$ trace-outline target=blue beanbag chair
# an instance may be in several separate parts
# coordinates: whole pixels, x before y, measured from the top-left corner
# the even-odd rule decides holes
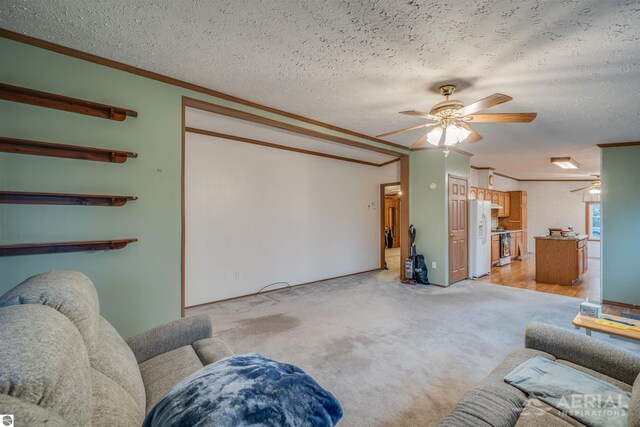
[[[151,410],[144,420],[143,427],[196,426],[253,426],[330,427],[336,425],[342,416],[342,407],[332,394],[322,388],[318,383],[296,366],[280,363],[257,354],[248,354],[229,357],[204,367],[175,385]]]

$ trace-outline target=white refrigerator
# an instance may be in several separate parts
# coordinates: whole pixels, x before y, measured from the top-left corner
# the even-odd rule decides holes
[[[469,274],[471,278],[477,278],[489,274],[491,270],[491,202],[482,200],[469,200]]]

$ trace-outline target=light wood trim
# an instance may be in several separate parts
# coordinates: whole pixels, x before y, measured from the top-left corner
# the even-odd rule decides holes
[[[633,309],[640,309],[640,305],[637,305],[619,302],[608,300],[603,300],[602,303],[616,306],[628,308]],[[629,319],[632,320],[634,319]]]
[[[190,127],[186,127],[185,132],[192,133],[212,137],[220,138],[257,145],[272,148],[299,153],[338,160],[351,162],[365,165],[379,167],[381,164],[354,159],[303,149],[276,144],[227,134]]]
[[[471,165],[470,167],[473,169],[478,170],[495,170],[495,168],[491,167],[479,167]]]
[[[640,146],[640,141],[635,141],[631,142],[623,142],[613,143],[597,144],[598,147],[603,148],[628,147],[626,146]]]
[[[1,83],[0,84],[0,99],[48,108],[81,114],[117,121],[123,121],[128,117],[138,117],[138,112],[123,108],[65,96],[57,94]]]
[[[299,126],[282,122],[242,111],[187,97],[183,97],[187,106],[188,107],[236,118],[281,129],[288,131],[334,142],[350,146],[380,153],[396,157],[402,156],[407,154],[385,148],[374,146],[348,139],[324,133]]]
[[[503,174],[496,172],[494,172],[493,175],[499,176],[505,178],[511,179],[512,180],[519,181],[519,179],[513,177],[508,175]]]
[[[594,179],[522,179],[496,172],[492,174],[502,177],[521,182],[592,182]],[[491,167],[479,167],[471,166],[472,169],[481,170],[496,170]]]
[[[378,167],[382,167],[396,162],[401,160],[399,159],[401,158],[397,158],[380,164],[379,163]]]
[[[268,112],[291,118],[303,122],[367,140],[376,142],[406,151],[407,147],[378,138],[335,126],[299,115],[260,104],[201,86],[153,72],[102,57],[35,38],[0,28],[0,37],[16,41],[61,54],[97,64],[129,73],[197,92]]]
[[[436,150],[441,151],[445,151],[447,150],[451,151],[471,157],[473,156],[473,154],[452,146],[448,147],[423,146],[421,147],[413,148],[409,148],[409,151],[432,151]]]
[[[409,257],[409,250],[408,246],[409,238],[409,230],[410,220],[409,216],[410,202],[410,158],[407,156],[403,156],[400,161],[400,182],[402,194],[400,202],[400,241],[400,276],[401,280],[405,279],[404,261]]]
[[[384,265],[386,260],[385,254],[386,244],[384,237],[385,217],[385,187],[390,186],[401,185],[401,182],[392,182],[390,183],[386,183],[380,184],[380,231],[380,241],[381,245],[380,258],[380,269],[384,269]],[[402,269],[402,260],[400,260],[401,266]],[[400,208],[402,214],[402,205]],[[400,227],[403,225],[400,223]],[[402,197],[399,199],[402,200]]]
[[[200,307],[207,305],[225,302],[247,297],[260,295],[273,292],[279,291],[284,289],[288,289],[288,287],[284,287],[280,288],[272,289],[259,292],[246,294],[234,297],[202,303],[186,307],[189,309]],[[292,288],[314,284],[319,283],[326,281],[339,279],[372,272],[380,270],[377,269],[368,270],[344,275],[303,283],[291,285],[291,289]]]
[[[0,256],[15,256],[59,253],[78,252],[91,251],[114,250],[122,249],[130,243],[137,242],[136,238],[124,239],[102,240],[90,241],[68,242],[34,243],[13,244],[7,245],[0,245]]]
[[[78,146],[13,138],[5,137],[0,137],[0,152],[4,152],[17,154],[34,155],[95,161],[118,163],[122,163],[126,162],[128,158],[138,158],[138,153],[116,150],[104,149],[82,146]]]
[[[517,179],[518,181],[523,182],[591,182],[594,180],[592,179]]]
[[[124,206],[128,201],[137,200],[137,196],[101,195],[78,194],[58,193],[26,192],[7,191],[0,191],[0,204],[34,204],[57,205],[71,205],[94,206],[110,206],[117,207]]]
[[[585,226],[587,238],[588,241],[601,242],[601,239],[595,239],[591,238],[590,214],[590,205],[595,204],[601,204],[601,202],[586,202],[585,205]]]

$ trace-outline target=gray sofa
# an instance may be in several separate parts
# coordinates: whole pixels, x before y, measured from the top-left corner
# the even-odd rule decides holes
[[[450,414],[440,422],[439,427],[528,427],[532,426],[555,427],[582,426],[583,424],[553,408],[535,399],[531,399],[524,393],[504,382],[503,378],[520,364],[535,356],[541,356],[569,366],[615,385],[624,390],[632,393],[627,423],[631,427],[640,427],[640,354],[633,353],[601,341],[570,330],[539,323],[532,323],[527,328],[525,334],[525,348],[514,351],[477,387],[465,395]]]
[[[211,323],[207,317],[193,317],[177,320],[140,334],[125,342],[111,325],[100,316],[98,298],[94,285],[84,274],[72,271],[56,271],[33,276],[0,297],[0,414],[14,414],[16,427],[34,425],[61,426],[140,426],[148,410],[177,382],[204,366],[232,354],[225,344],[212,336]]]

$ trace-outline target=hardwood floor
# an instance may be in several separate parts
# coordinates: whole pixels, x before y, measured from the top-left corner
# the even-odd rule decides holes
[[[588,258],[588,269],[581,282],[571,286],[544,283],[535,281],[535,254],[528,253],[522,261],[514,260],[509,265],[502,267],[492,267],[491,274],[478,279],[480,280],[506,286],[563,295],[585,299],[589,296],[589,300],[595,302],[601,302],[600,275],[600,259],[594,258]],[[603,306],[603,312],[607,314],[620,315],[624,313],[629,314],[640,315],[640,310],[607,304]]]

